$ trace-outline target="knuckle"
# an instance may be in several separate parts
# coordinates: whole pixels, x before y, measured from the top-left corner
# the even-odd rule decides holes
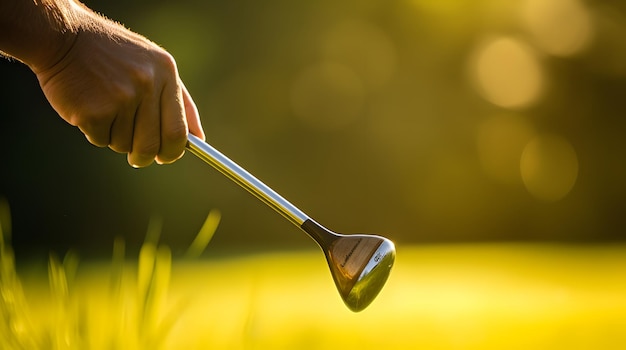
[[[159,159],[164,163],[172,162],[181,157],[184,152],[184,148],[187,138],[187,129],[185,123],[180,123],[176,125],[177,126],[165,128],[161,131],[162,135],[162,145],[161,150],[158,155]]]
[[[105,113],[93,113],[85,112],[83,113],[77,113],[71,116],[69,120],[70,124],[77,127],[85,136],[90,143],[99,147],[104,147],[108,146],[110,139],[110,127],[112,120],[111,114]]]
[[[137,89],[131,86],[126,86],[120,85],[115,87],[114,92],[113,90],[112,95],[116,102],[120,104],[121,106],[125,106],[130,104],[134,102],[138,99],[138,94]]]
[[[187,136],[187,129],[185,123],[178,123],[180,124],[173,127],[163,128],[162,133],[163,142],[168,143],[183,143]]]
[[[159,78],[165,74],[176,74],[177,68],[175,60],[171,54],[164,50],[160,49],[152,52],[149,60],[137,66],[132,73],[133,78],[136,83],[146,89],[149,89],[153,87]]]
[[[160,148],[160,144],[157,140],[156,142],[142,143],[134,146],[132,150],[132,153],[142,158],[154,158],[157,154]]]
[[[69,119],[69,123],[75,126],[87,128],[96,128],[105,125],[110,124],[111,120],[115,115],[115,109],[103,107],[98,108],[98,107],[91,105],[87,106],[84,106],[80,111],[76,111]]]
[[[154,85],[155,79],[155,72],[152,66],[148,64],[137,67],[132,73],[133,79],[139,87],[149,90]]]
[[[170,53],[166,51],[162,51],[159,56],[161,64],[166,68],[171,71],[177,71],[177,67],[176,62],[174,58]]]

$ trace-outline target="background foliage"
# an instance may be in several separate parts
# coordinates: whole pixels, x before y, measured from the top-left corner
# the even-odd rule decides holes
[[[382,1],[180,1],[87,1],[88,5],[164,46],[176,57],[182,77],[198,104],[210,142],[323,224],[342,232],[383,232],[399,243],[529,240],[570,241],[623,241],[625,229],[626,185],[624,98],[626,91],[626,10],[620,1],[440,1],[404,0]],[[29,252],[75,248],[95,254],[110,251],[114,236],[126,237],[129,247],[139,247],[151,215],[163,218],[163,240],[176,252],[189,245],[210,208],[220,208],[223,220],[212,244],[214,250],[312,247],[310,241],[257,201],[191,155],[171,166],[130,169],[121,155],[89,145],[80,133],[58,118],[43,97],[32,74],[22,64],[0,61],[3,92],[0,96],[0,194],[9,199],[13,213],[15,250]]]

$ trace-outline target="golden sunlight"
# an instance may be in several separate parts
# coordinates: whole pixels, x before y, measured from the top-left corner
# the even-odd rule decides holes
[[[470,61],[470,73],[476,86],[485,99],[498,106],[508,108],[518,108],[530,105],[539,98],[543,90],[545,79],[539,62],[533,50],[526,44],[520,40],[509,37],[498,37],[485,42],[477,49],[474,57]]]
[[[538,244],[451,244],[445,245],[400,246],[401,257],[377,300],[362,313],[352,313],[342,303],[319,251],[265,254],[236,258],[172,262],[171,284],[166,286],[167,276],[145,291],[167,297],[166,303],[157,303],[148,295],[140,295],[133,264],[125,264],[119,292],[110,293],[110,264],[87,264],[79,267],[75,280],[67,280],[67,292],[63,298],[52,298],[45,288],[45,275],[30,276],[24,285],[27,299],[20,301],[18,316],[32,319],[27,338],[13,330],[0,339],[4,349],[13,336],[23,344],[36,344],[36,340],[65,349],[287,349],[406,349],[410,348],[465,349],[503,349],[515,343],[519,348],[546,349],[573,349],[606,348],[626,343],[624,314],[626,310],[626,263],[623,245],[581,246]],[[158,250],[151,263],[169,263],[169,257],[160,257]],[[10,291],[22,296],[16,285],[4,284],[4,292]],[[162,279],[157,272],[152,278]]]
[[[522,8],[522,18],[524,23],[540,47],[549,54],[560,56],[569,56],[578,52],[587,47],[593,36],[593,28],[590,14],[583,4],[578,0],[553,0],[549,1],[541,0],[526,0]]]

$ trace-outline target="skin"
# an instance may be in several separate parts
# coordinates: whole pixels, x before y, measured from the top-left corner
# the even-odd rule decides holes
[[[183,155],[189,132],[203,139],[204,135],[196,106],[179,76],[174,58],[165,50],[143,37],[101,16],[74,0],[0,0],[0,50],[6,55],[25,63],[36,75],[43,91],[50,104],[63,119],[83,132],[89,142],[100,147],[107,147],[119,153],[127,153],[128,163],[135,167],[144,167],[155,161],[160,164],[172,163]]]

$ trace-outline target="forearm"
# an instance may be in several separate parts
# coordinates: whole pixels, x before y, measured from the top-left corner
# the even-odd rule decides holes
[[[79,27],[81,13],[80,6],[72,0],[0,0],[0,50],[30,66],[34,71],[46,69],[57,62],[71,46]]]

